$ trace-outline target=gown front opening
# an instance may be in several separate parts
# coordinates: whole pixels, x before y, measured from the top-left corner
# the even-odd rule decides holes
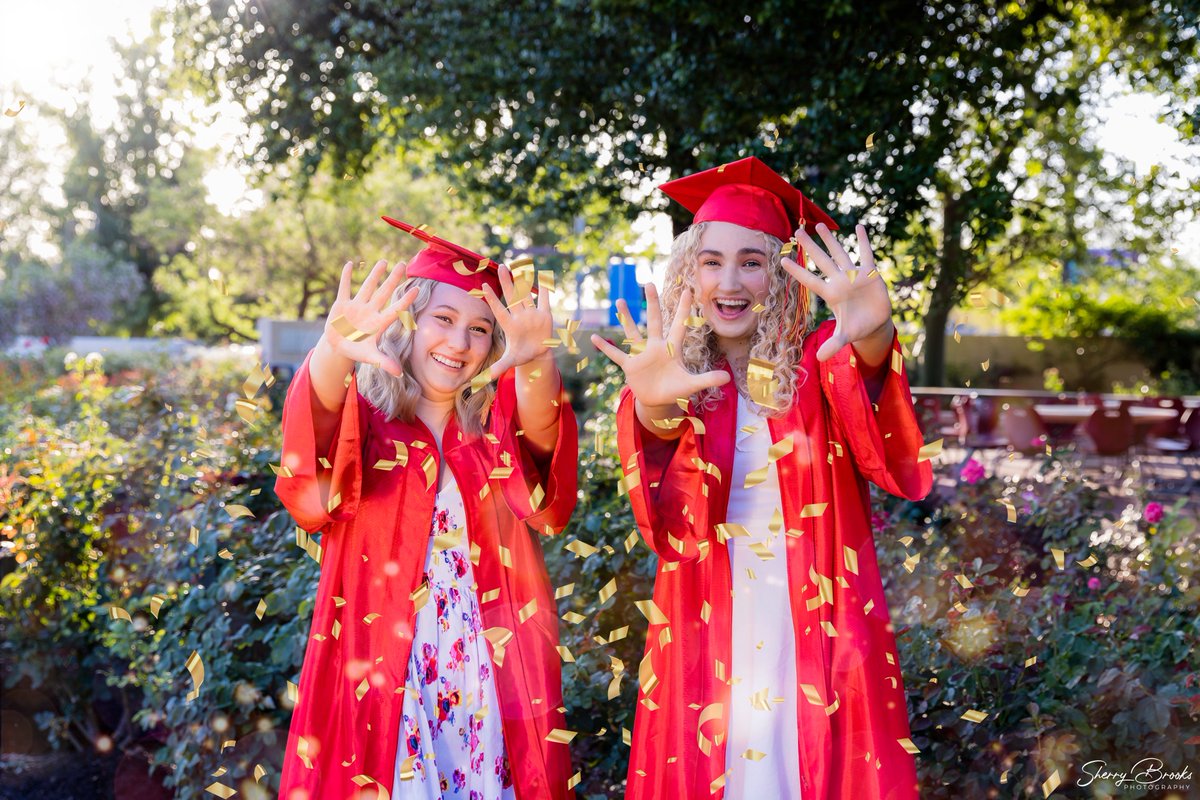
[[[737,408],[737,432],[726,522],[744,526],[750,536],[735,536],[727,540],[732,582],[732,681],[726,755],[726,796],[732,800],[759,800],[770,798],[801,798],[795,645],[789,594],[786,538],[781,519],[772,531],[771,522],[781,505],[778,474],[774,463],[769,464],[765,481],[745,489],[746,475],[767,465],[771,436],[767,423],[739,393]]]
[[[404,697],[392,797],[398,800],[441,800],[447,798],[470,800],[514,800],[514,787],[504,743],[492,661],[488,653],[469,553],[469,542],[462,496],[451,475],[448,484],[437,493],[424,575],[430,596],[417,614]]]

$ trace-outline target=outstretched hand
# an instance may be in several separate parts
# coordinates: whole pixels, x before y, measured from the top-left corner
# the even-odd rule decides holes
[[[724,370],[714,370],[698,374],[689,373],[681,357],[686,323],[692,304],[691,290],[685,289],[682,293],[668,333],[663,335],[662,318],[657,291],[652,283],[645,286],[647,298],[647,338],[643,338],[633,321],[624,300],[618,300],[618,315],[628,340],[634,344],[633,352],[627,353],[596,335],[591,336],[591,343],[624,371],[627,384],[640,404],[650,407],[673,405],[680,398],[686,398],[705,389],[726,384],[731,376]],[[639,352],[637,345],[644,345]]]
[[[400,261],[380,286],[380,281],[387,267],[387,261],[381,260],[376,263],[357,293],[351,297],[351,286],[354,261],[347,262],[344,266],[336,298],[331,308],[325,325],[324,336],[335,353],[359,363],[372,364],[397,377],[403,373],[401,365],[379,349],[379,341],[386,329],[396,320],[399,313],[409,307],[418,295],[418,287],[413,287],[394,303],[384,307],[397,287],[406,279],[405,264]]]
[[[805,253],[811,256],[824,278],[813,273],[796,261],[786,257],[782,259],[782,265],[799,283],[825,300],[834,315],[836,323],[833,334],[817,351],[817,360],[823,362],[833,357],[844,345],[866,339],[891,320],[891,303],[886,283],[877,270],[872,250],[863,225],[856,225],[861,267],[856,267],[850,257],[824,224],[819,224],[816,229],[829,251],[824,250],[801,228],[794,233]]]
[[[500,300],[490,286],[484,285],[484,297],[505,335],[505,351],[498,360],[491,365],[491,377],[497,378],[510,368],[521,366],[549,353],[547,341],[552,338],[554,323],[550,306],[549,289],[544,285],[538,287],[536,302],[528,295],[518,300],[511,271],[507,266],[501,266],[499,276],[504,302]]]

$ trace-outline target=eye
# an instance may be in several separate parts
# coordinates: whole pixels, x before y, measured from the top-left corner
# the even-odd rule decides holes
[[[451,325],[452,321],[449,316],[445,315],[435,315],[435,318],[444,322]]]
[[[761,262],[755,259],[751,259],[744,262],[743,267],[749,269],[757,269],[762,266]]]
[[[708,268],[716,268],[720,267],[720,262],[715,259],[710,258],[702,261],[702,266]]]
[[[485,335],[489,334],[490,332],[489,330],[481,326],[474,326],[470,329],[473,331]]]

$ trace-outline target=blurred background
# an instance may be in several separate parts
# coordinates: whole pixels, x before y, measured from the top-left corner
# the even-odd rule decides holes
[[[1198,786],[1081,784],[1083,763],[1159,757],[1167,769],[1194,766],[1200,741],[1195,566],[1200,408],[1200,5],[1196,2],[553,2],[214,0],[58,0],[0,5],[0,662],[4,669],[0,797],[273,797],[318,568],[270,489],[286,380],[319,335],[343,262],[407,258],[418,247],[377,218],[395,215],[504,260],[526,255],[557,274],[556,314],[580,342],[615,323],[614,299],[644,303],[638,284],[661,278],[672,236],[690,221],[653,189],[661,181],[748,155],[761,157],[829,211],[845,231],[863,220],[889,283],[925,440],[943,440],[934,495],[918,504],[877,495],[876,536],[903,660],[924,797],[1189,796]],[[631,729],[645,623],[632,603],[650,595],[655,557],[635,540],[626,501],[618,495],[612,408],[620,377],[585,343],[558,354],[583,427],[580,505],[569,533],[545,547],[554,582],[582,587],[561,603],[564,642],[577,660],[564,664],[581,797],[620,797]],[[601,604],[594,591],[614,576],[622,592]]]

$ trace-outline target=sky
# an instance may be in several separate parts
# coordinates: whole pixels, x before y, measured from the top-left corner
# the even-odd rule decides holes
[[[64,108],[78,102],[88,102],[94,119],[102,126],[116,115],[115,78],[119,63],[109,41],[114,37],[142,37],[150,32],[150,12],[164,0],[0,0],[0,108],[13,109],[22,98],[28,103],[16,118],[0,117],[0,124],[24,124],[38,131],[40,145],[52,156],[65,145],[61,133],[39,111],[39,104]],[[1170,168],[1182,158],[1186,148],[1172,128],[1156,121],[1163,103],[1151,95],[1123,96],[1100,112],[1099,142],[1104,148],[1131,159],[1140,175],[1157,163]],[[255,198],[235,164],[229,163],[209,175],[205,182],[212,202],[226,213]],[[217,124],[206,131],[199,144],[231,154],[240,124],[237,112],[220,113]],[[669,249],[671,225],[664,214],[645,215],[635,228],[645,238],[636,246],[643,249],[652,240],[664,254]],[[1174,245],[1191,262],[1200,265],[1200,220],[1192,219]],[[79,85],[90,84],[90,92],[80,92]]]

